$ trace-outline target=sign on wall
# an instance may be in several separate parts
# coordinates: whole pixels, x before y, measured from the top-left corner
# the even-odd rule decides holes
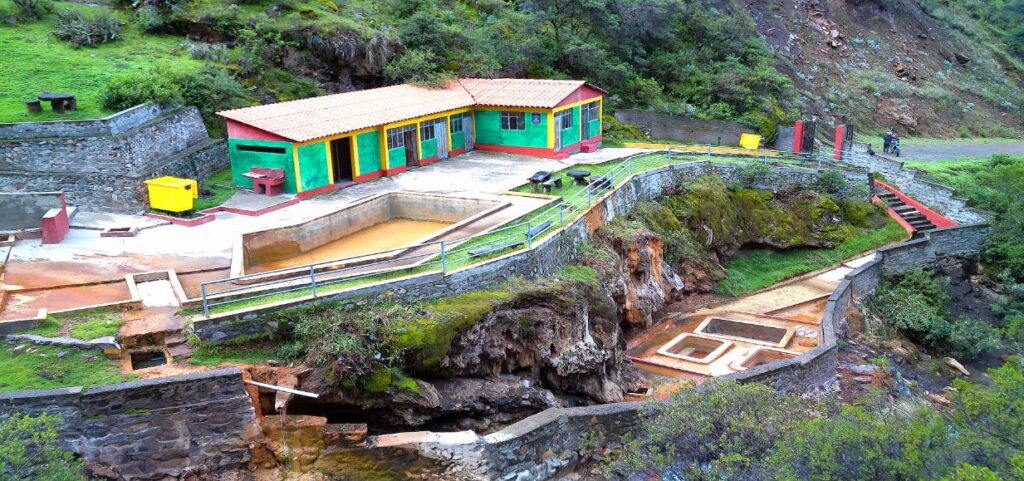
[[[540,124],[541,122],[541,113],[536,112],[531,114],[531,120],[533,124]]]

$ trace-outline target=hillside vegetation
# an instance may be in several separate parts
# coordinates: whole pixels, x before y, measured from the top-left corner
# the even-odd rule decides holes
[[[643,108],[710,119],[738,120],[770,135],[777,123],[813,114],[828,120],[841,116],[865,132],[893,125],[921,134],[1008,135],[1019,129],[1020,63],[1016,30],[991,12],[1013,7],[1000,1],[982,2],[893,1],[823,2],[704,0],[499,1],[495,0],[350,0],[141,0],[89,7],[47,0],[0,0],[0,51],[11,74],[1,85],[0,122],[53,117],[52,113],[28,117],[21,102],[43,90],[76,92],[82,110],[66,118],[88,117],[113,111],[129,101],[178,99],[145,89],[121,102],[102,102],[107,81],[130,74],[127,84],[146,85],[181,72],[195,72],[203,63],[229,74],[239,86],[213,82],[224,88],[184,99],[213,109],[373,87],[402,81],[436,84],[451,76],[584,78],[609,91],[608,108]],[[108,36],[100,19],[82,27],[82,19],[68,19],[77,30],[57,27],[68,11],[85,11],[85,21],[115,12],[121,29]]]

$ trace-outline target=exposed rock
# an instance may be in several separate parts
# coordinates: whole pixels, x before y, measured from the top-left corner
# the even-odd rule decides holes
[[[629,238],[605,235],[606,241],[620,258],[614,277],[610,280],[611,294],[618,308],[619,320],[626,323],[646,327],[653,323],[654,314],[668,303],[677,300],[685,289],[684,283],[663,258],[664,243],[658,235],[647,230],[636,230]]]

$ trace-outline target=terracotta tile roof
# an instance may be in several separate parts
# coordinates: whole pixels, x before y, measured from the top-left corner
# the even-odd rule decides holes
[[[243,123],[297,142],[301,142],[390,123],[449,110],[473,106],[475,101],[457,82],[453,82],[444,89],[432,89],[406,84],[344,93],[219,112],[220,116]]]
[[[585,81],[567,80],[521,79],[485,79],[463,78],[458,81],[473,97],[478,105],[538,108],[552,108],[576,90],[585,84]]]
[[[221,116],[297,142],[302,142],[460,108],[478,105],[535,108],[552,108],[583,85],[584,81],[564,80],[503,79],[458,79],[439,89],[432,89],[406,84],[324,96],[218,112]]]

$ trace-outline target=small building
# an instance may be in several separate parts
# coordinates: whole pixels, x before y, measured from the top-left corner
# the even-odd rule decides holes
[[[253,167],[282,169],[285,173],[284,192],[308,196],[345,185],[391,175],[476,149],[561,159],[580,151],[594,151],[600,146],[603,91],[583,81],[516,79],[458,79],[437,90],[406,84],[219,112],[227,120],[228,142],[234,184],[251,188],[251,180],[244,175]]]

